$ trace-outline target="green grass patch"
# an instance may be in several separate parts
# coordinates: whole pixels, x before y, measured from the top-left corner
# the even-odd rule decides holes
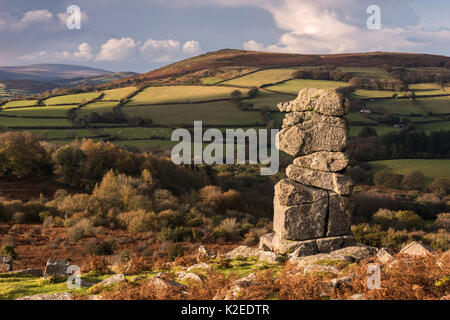
[[[221,99],[229,99],[232,92],[237,88],[214,86],[166,86],[164,87],[150,87],[141,92],[133,98],[127,105],[131,106],[136,105],[171,103],[187,103],[212,100]],[[248,89],[240,89],[243,97],[247,96]]]
[[[49,98],[43,101],[44,105],[49,105],[70,104],[79,104],[96,98],[100,96],[102,92],[90,92],[88,93],[82,93],[78,94],[66,95]]]
[[[450,123],[449,121],[446,121],[442,122],[438,122],[425,124],[415,125],[414,126],[416,130],[425,131],[423,132],[428,133],[434,131],[446,130],[450,130]]]
[[[441,97],[420,98],[416,99],[416,101],[419,105],[427,111],[431,112],[435,114],[450,114],[450,96],[443,96]]]
[[[338,69],[344,72],[350,72],[352,73],[354,77],[358,78],[373,79],[379,79],[377,80],[386,79],[390,79],[390,77],[388,73],[382,69],[381,68],[373,67],[339,67]]]
[[[45,127],[49,126],[56,127],[69,127],[72,125],[68,119],[62,119],[28,118],[23,118],[1,117],[0,115],[0,126],[11,127]]]
[[[369,123],[375,123],[376,121],[371,119],[366,116],[365,116],[359,112],[351,112],[353,113],[349,113],[346,117],[350,122],[354,122]]]
[[[203,85],[212,85],[224,80],[224,79],[216,77],[204,77],[206,78],[202,78],[201,81]]]
[[[403,159],[401,160],[389,160],[377,161],[369,162],[374,172],[390,168],[396,173],[404,175],[412,171],[417,170],[421,171],[424,174],[427,184],[432,182],[436,177],[450,177],[450,160],[445,160],[415,159]]]
[[[48,139],[72,139],[77,137],[80,138],[87,137],[91,137],[99,135],[87,129],[78,129],[75,128],[71,129],[33,129],[21,130],[23,131],[27,131],[31,132],[37,136]]]
[[[51,106],[33,107],[13,109],[8,109],[0,111],[0,115],[8,115],[21,117],[25,116],[30,117],[66,117],[69,110],[76,107],[76,105],[67,105],[55,106]]]
[[[366,103],[366,108],[372,111],[381,112],[385,113],[388,112],[392,114],[401,114],[399,115],[406,114],[404,115],[411,114],[421,114],[425,111],[421,107],[419,103],[412,100],[406,99],[390,99],[388,100],[382,100],[371,102]]]
[[[5,103],[7,104],[2,105],[2,108],[21,107],[24,107],[36,105],[36,104],[38,100],[15,100],[17,101],[12,101]]]
[[[224,82],[225,84],[248,87],[259,87],[266,84],[271,84],[287,80],[293,78],[293,73],[298,69],[290,68],[281,68],[279,69],[271,69],[259,71],[251,74]]]
[[[130,106],[126,105],[120,110],[128,116],[136,115],[151,118],[155,124],[171,126],[172,125],[180,125],[187,124],[192,125],[195,120],[202,120],[204,124],[211,125],[251,126],[261,124],[263,124],[262,115],[258,112],[240,111],[236,105],[228,101],[219,101],[217,102],[182,104],[157,105],[151,106]]]
[[[257,93],[257,95],[253,98],[244,100],[245,103],[249,103],[253,104],[253,108],[257,109],[268,108],[269,110],[273,110],[278,111],[277,105],[281,102],[284,102],[293,100],[292,96],[280,94],[275,94],[270,92],[262,91],[261,91]]]
[[[99,114],[110,111],[109,112],[113,111],[113,109],[118,103],[119,102],[107,101],[97,101],[86,105],[81,108],[77,110],[77,114],[81,116],[92,113],[92,112],[96,112]]]
[[[361,99],[382,98],[390,98],[395,94],[399,97],[405,96],[403,95],[405,94],[401,92],[391,91],[383,91],[375,90],[359,89],[352,93],[352,98],[357,99]]]
[[[336,89],[342,87],[349,86],[348,82],[332,81],[318,80],[314,80],[294,79],[296,80],[291,80],[283,83],[271,86],[265,87],[268,89],[283,93],[292,94],[297,95],[299,91],[305,88],[331,89]]]
[[[135,91],[136,91],[137,88],[133,86],[129,87],[127,87],[114,89],[108,90],[103,91],[104,95],[102,99],[103,100],[111,100],[118,101]]]

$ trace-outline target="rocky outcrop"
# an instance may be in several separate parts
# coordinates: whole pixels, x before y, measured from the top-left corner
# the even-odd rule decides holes
[[[350,233],[351,216],[355,206],[350,198],[352,190],[352,180],[344,173],[349,161],[348,157],[344,152],[347,145],[348,136],[347,121],[343,117],[348,112],[342,95],[332,90],[312,89],[303,89],[294,101],[278,104],[280,111],[287,112],[279,137],[279,149],[295,157],[294,161],[286,170],[287,179],[283,179],[275,186],[274,207],[274,234],[266,235],[261,238],[259,249],[272,251],[278,254],[290,254],[295,257],[301,257],[323,253],[327,253],[356,244]]]
[[[50,277],[57,278],[64,278],[69,276],[70,275],[68,272],[68,267],[70,266],[70,262],[68,261],[54,259],[50,258],[47,262],[44,273],[44,278]]]
[[[74,300],[73,295],[69,293],[65,292],[67,293],[44,294],[40,294],[29,296],[22,297],[15,300],[50,300],[48,301],[57,300],[61,301],[68,300]]]

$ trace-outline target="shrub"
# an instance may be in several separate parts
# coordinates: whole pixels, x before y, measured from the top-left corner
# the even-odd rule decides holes
[[[376,186],[380,186],[388,188],[399,188],[401,184],[402,180],[402,176],[398,174],[392,173],[394,172],[390,169],[386,169],[378,172],[374,175],[373,181]]]
[[[365,173],[363,169],[359,166],[358,165],[348,169],[349,174],[352,180],[356,183],[363,183],[365,179]]]
[[[355,238],[357,242],[366,245],[376,247],[381,247],[382,245],[383,238],[386,236],[387,232],[381,230],[381,225],[370,225],[365,223],[360,225],[352,226],[352,231]]]
[[[182,254],[182,248],[180,243],[173,243],[170,247],[168,251],[168,257],[170,261],[174,261],[176,257],[177,257]]]
[[[374,136],[377,136],[377,132],[375,128],[367,126],[366,126],[359,132],[358,137],[362,138]]]
[[[26,222],[26,216],[24,212],[17,212],[13,214],[12,219],[15,224],[22,224]]]
[[[407,190],[422,190],[425,186],[425,179],[424,174],[420,171],[416,170],[409,173],[403,177],[402,184],[403,188]]]
[[[82,227],[80,226],[75,225],[75,226],[70,227],[67,231],[69,241],[75,243],[76,243],[84,237],[84,231]]]
[[[112,255],[114,252],[114,243],[111,241],[101,240],[95,239],[91,239],[85,243],[85,251],[86,249],[87,253],[99,256],[104,255]]]
[[[119,214],[118,218],[122,226],[127,228],[130,232],[135,233],[150,232],[148,231],[156,230],[157,226],[157,221],[155,213],[151,212],[147,212],[141,209],[125,213]]]
[[[186,229],[182,226],[180,226],[173,228],[173,229],[169,227],[162,230],[159,235],[159,240],[162,241],[166,241],[181,242],[185,240],[188,236],[192,234],[192,232],[190,229]]]
[[[3,245],[1,251],[1,255],[9,256],[13,258],[13,259],[17,259],[18,256],[16,252],[15,251],[15,247],[12,245]]]
[[[450,213],[441,213],[437,215],[437,218],[435,222],[435,226],[438,228],[440,228],[444,229],[448,232],[450,232]]]
[[[379,224],[384,228],[392,227],[396,229],[410,229],[423,227],[423,219],[418,215],[412,211],[402,210],[404,211],[394,211],[386,209],[380,209],[373,215],[372,219],[375,223]]]
[[[445,196],[449,194],[450,194],[450,179],[443,177],[437,177],[430,186],[430,190],[435,194],[439,196]]]

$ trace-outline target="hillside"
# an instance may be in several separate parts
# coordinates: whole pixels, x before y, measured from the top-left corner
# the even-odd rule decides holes
[[[83,66],[60,64],[31,64],[33,65],[17,66],[12,66],[0,67],[0,80],[11,80],[18,79],[25,80],[48,81],[53,81],[63,79],[83,78],[87,78],[101,75],[111,73],[111,71]]]
[[[228,49],[206,53],[202,55],[181,61],[163,67],[137,76],[136,79],[140,81],[148,81],[180,76],[185,74],[192,73],[220,68],[235,67],[254,67],[258,68],[275,67],[310,66],[333,65],[343,67],[380,67],[386,64],[407,67],[443,67],[445,63],[450,61],[450,57],[426,54],[401,53],[381,52],[315,55],[264,52]],[[134,78],[130,78],[117,81],[114,83],[119,84],[127,81],[134,80]]]

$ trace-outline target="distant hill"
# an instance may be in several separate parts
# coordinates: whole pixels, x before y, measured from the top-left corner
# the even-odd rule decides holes
[[[343,67],[380,67],[387,64],[395,66],[410,67],[443,67],[446,62],[450,61],[450,57],[436,55],[424,54],[380,52],[337,54],[297,54],[264,52],[230,49],[224,49],[218,51],[206,53],[199,56],[174,63],[152,71],[144,73],[132,78],[122,79],[115,82],[119,85],[136,80],[141,81],[150,81],[182,76],[182,75],[220,68],[233,67],[255,67],[260,68],[271,67],[309,66],[332,65]]]
[[[48,82],[63,79],[86,78],[112,73],[111,71],[89,67],[75,65],[57,64],[31,64],[33,65],[0,67],[0,80],[31,80]]]
[[[32,64],[34,65],[0,67],[0,83],[2,87],[0,91],[0,97],[8,97],[17,94],[21,94],[28,95],[38,93],[58,87],[72,87],[87,82],[93,85],[96,85],[124,78],[134,77],[138,73],[130,72],[113,72],[106,70],[84,66],[60,64]]]

